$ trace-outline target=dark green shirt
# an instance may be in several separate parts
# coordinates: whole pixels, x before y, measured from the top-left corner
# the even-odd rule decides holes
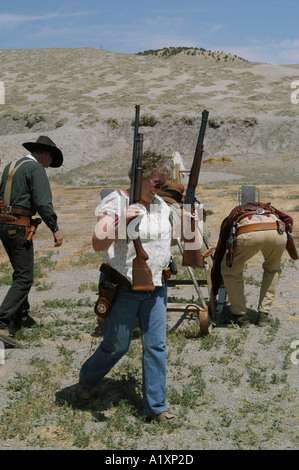
[[[53,233],[59,229],[57,222],[57,216],[53,208],[52,201],[52,194],[48,178],[44,167],[35,160],[24,157],[17,161],[16,166],[23,160],[29,159],[19,167],[15,172],[13,176],[12,182],[10,204],[12,207],[30,210],[34,214],[37,212]],[[3,201],[4,193],[9,171],[10,163],[4,169],[2,176],[0,187],[0,200]]]

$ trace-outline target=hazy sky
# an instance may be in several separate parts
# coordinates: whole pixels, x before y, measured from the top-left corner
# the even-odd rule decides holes
[[[214,51],[223,51],[238,55],[250,61],[258,61],[279,64],[299,63],[299,0],[150,0],[146,1],[122,0],[49,1],[21,0],[13,1],[1,0],[0,11],[0,49],[59,47],[94,47],[116,52],[133,53],[149,49],[155,49],[172,46],[191,46]]]

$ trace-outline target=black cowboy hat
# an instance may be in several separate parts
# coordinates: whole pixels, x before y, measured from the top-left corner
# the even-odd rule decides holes
[[[40,136],[37,140],[36,142],[27,142],[22,144],[25,148],[31,152],[32,152],[36,149],[43,149],[49,151],[49,153],[51,153],[53,161],[49,166],[51,167],[55,167],[56,168],[61,166],[63,162],[63,155],[61,151],[49,137],[45,136]]]

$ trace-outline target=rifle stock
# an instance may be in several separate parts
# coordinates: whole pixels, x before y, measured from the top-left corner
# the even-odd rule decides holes
[[[197,186],[201,165],[203,153],[203,143],[206,126],[208,119],[208,111],[204,110],[202,114],[202,120],[199,134],[194,157],[190,173],[188,185],[186,191],[184,206],[191,207],[191,215],[195,216],[195,191]],[[200,248],[194,249],[188,249],[187,244],[196,244],[196,223],[193,216],[191,219],[191,232],[193,235],[188,239],[184,236],[184,246],[182,266],[204,267],[203,259]]]
[[[151,291],[155,289],[152,278],[152,274],[146,262],[149,258],[142,245],[140,237],[138,237],[132,241],[136,252],[136,256],[133,260],[132,267],[132,290]],[[132,173],[130,195],[130,204],[138,203],[141,197],[142,181],[142,157],[143,135],[138,132],[140,106],[136,105],[134,140],[133,152]]]

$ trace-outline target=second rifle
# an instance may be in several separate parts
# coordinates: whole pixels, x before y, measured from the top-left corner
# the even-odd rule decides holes
[[[183,260],[182,264],[185,266],[204,267],[202,256],[200,249],[197,245],[196,238],[196,222],[194,218],[195,214],[195,204],[196,200],[195,193],[198,181],[203,153],[203,143],[206,126],[208,119],[208,111],[204,110],[202,114],[202,120],[198,139],[194,157],[189,177],[188,185],[186,190],[186,194],[183,207],[191,209],[191,236],[188,240],[184,235],[184,245]],[[187,244],[194,246],[188,249]]]

